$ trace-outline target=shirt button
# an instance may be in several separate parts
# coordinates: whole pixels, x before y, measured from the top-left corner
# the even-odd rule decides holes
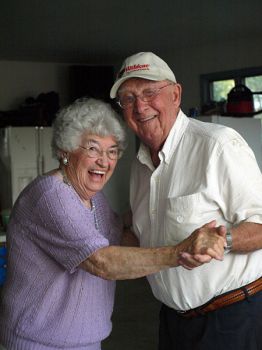
[[[178,217],[177,215],[177,221],[180,223],[182,223],[184,220],[183,216],[179,215]]]

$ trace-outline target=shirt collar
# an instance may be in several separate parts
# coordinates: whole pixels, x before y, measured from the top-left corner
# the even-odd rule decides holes
[[[137,156],[137,158],[141,163],[146,165],[150,169],[153,171],[155,170],[155,166],[153,164],[151,157],[149,148],[141,142]]]

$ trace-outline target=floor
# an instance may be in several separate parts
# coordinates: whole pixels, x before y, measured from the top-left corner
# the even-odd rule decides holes
[[[110,336],[102,344],[102,350],[155,350],[157,349],[158,335],[158,317],[160,306],[160,304],[153,296],[148,283],[146,279],[142,278],[140,279],[125,281],[118,281],[117,284],[115,306],[112,320],[113,324],[113,330]]]

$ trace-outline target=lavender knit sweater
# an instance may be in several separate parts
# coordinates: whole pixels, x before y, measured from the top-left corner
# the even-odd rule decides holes
[[[112,312],[115,286],[115,282],[100,279],[77,267],[81,262],[98,249],[109,245],[118,244],[121,226],[119,220],[109,207],[102,193],[96,194],[93,199],[98,223],[97,230],[94,221],[94,213],[83,205],[73,188],[65,184],[55,176],[41,176],[36,179],[22,192],[13,209],[7,234],[8,248],[8,274],[6,283],[2,294],[0,308],[0,344],[4,345],[8,350],[81,349],[100,349],[100,342],[109,335],[112,326],[110,320]]]

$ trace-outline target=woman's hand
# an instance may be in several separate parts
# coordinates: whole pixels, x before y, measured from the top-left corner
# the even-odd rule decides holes
[[[224,226],[220,226],[216,227],[216,221],[214,220],[196,230],[185,240],[181,242],[183,249],[179,255],[178,263],[185,268],[189,270],[193,268],[209,262],[213,259],[219,260],[223,260],[224,254],[225,241],[226,229]]]

